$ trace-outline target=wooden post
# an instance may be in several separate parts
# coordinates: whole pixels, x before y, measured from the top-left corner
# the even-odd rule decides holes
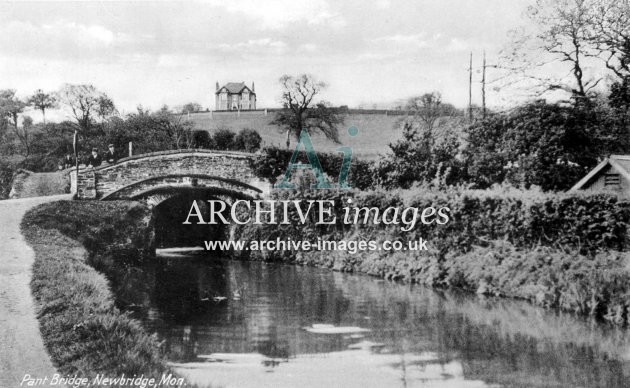
[[[76,182],[76,192],[78,193],[79,172],[78,148],[78,131],[79,130],[75,129],[73,139],[73,146],[75,158],[75,162]]]
[[[131,141],[128,144],[128,155],[130,158],[133,154],[133,145]]]

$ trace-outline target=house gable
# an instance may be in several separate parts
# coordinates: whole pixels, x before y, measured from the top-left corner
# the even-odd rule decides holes
[[[247,90],[249,94],[253,95],[257,94],[255,92],[251,90],[248,86],[243,83],[227,83],[227,84],[218,89],[215,93],[216,94],[220,94],[220,93],[225,91],[229,94],[241,94],[245,89]]]

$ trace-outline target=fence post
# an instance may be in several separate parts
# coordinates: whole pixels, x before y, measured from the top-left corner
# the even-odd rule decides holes
[[[133,154],[133,145],[131,141],[130,141],[128,145],[128,155],[130,158]]]

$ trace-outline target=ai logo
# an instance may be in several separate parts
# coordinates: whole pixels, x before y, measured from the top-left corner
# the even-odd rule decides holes
[[[303,129],[300,134],[299,140],[289,162],[282,181],[274,185],[274,188],[294,189],[295,187],[289,180],[293,169],[312,169],[318,183],[311,185],[311,189],[330,189],[334,188],[349,189],[353,187],[347,181],[349,171],[352,157],[352,148],[347,146],[338,147],[337,150],[343,154],[343,159],[339,175],[337,184],[333,184],[328,181],[325,176],[316,152],[314,148],[309,134],[307,130]],[[296,163],[298,153],[303,145],[308,159],[308,164]],[[350,126],[347,131],[351,137],[357,136],[358,132],[358,128],[354,126]]]

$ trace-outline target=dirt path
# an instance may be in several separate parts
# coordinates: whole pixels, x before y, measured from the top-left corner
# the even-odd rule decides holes
[[[29,374],[33,377],[46,377],[50,380],[56,371],[44,346],[35,314],[34,303],[30,289],[31,269],[34,259],[34,252],[26,243],[20,232],[20,222],[25,212],[31,208],[42,203],[65,199],[71,199],[72,195],[53,196],[0,201],[0,387],[19,387],[25,375]],[[37,386],[50,386],[45,384]]]

